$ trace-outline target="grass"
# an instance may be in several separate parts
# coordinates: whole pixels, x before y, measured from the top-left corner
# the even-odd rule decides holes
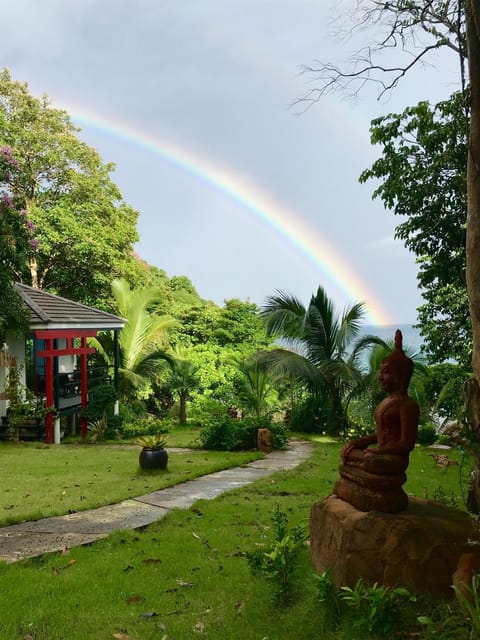
[[[17,522],[94,508],[106,504],[111,504],[185,481],[203,475],[248,462],[262,456],[257,452],[245,452],[191,451],[170,453],[167,471],[153,473],[142,471],[138,464],[139,446],[100,445],[49,445],[28,443],[19,444],[1,443],[0,448],[0,462],[3,488],[0,499],[0,526]]]
[[[314,597],[313,572],[307,548],[301,554],[294,601],[290,607],[281,609],[273,605],[271,585],[265,579],[252,577],[245,555],[267,541],[271,532],[271,516],[276,504],[287,515],[292,526],[302,524],[307,528],[311,505],[330,493],[337,475],[340,443],[320,441],[312,457],[295,470],[279,473],[209,501],[199,501],[190,509],[173,511],[158,523],[137,531],[120,531],[92,546],[73,548],[67,555],[51,554],[9,565],[0,564],[0,639],[5,640],[178,640],[201,637],[211,640],[339,640],[349,637],[346,630],[322,633],[319,606]],[[413,451],[407,490],[419,497],[439,486],[447,494],[460,495],[457,466],[443,472],[428,455],[429,450],[420,447]],[[97,481],[108,480],[109,472],[104,470]],[[416,628],[414,634],[394,637],[423,637]]]

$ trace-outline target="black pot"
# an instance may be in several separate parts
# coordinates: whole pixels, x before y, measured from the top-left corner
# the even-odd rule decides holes
[[[139,461],[140,466],[143,470],[162,469],[166,469],[168,462],[168,455],[167,450],[163,448],[157,449],[144,447],[140,452]]]

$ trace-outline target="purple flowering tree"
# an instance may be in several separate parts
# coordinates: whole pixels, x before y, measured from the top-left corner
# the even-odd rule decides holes
[[[18,164],[14,167],[6,167],[5,180],[9,187],[5,192],[28,214],[24,219],[24,253],[15,263],[16,269],[23,265],[20,275],[25,283],[92,306],[107,307],[111,302],[111,281],[117,277],[124,277],[133,286],[144,282],[144,270],[134,255],[134,245],[138,238],[136,226],[138,213],[124,202],[118,188],[111,179],[114,165],[103,162],[98,153],[79,138],[79,131],[65,111],[53,108],[47,96],[39,98],[30,95],[28,85],[13,81],[5,68],[0,74],[0,145],[11,146]],[[38,251],[32,251],[35,247],[35,236],[39,241]],[[24,262],[25,253],[29,259]]]

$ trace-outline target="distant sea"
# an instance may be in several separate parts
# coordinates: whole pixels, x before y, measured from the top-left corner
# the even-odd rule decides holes
[[[401,330],[403,338],[403,346],[409,348],[410,353],[414,353],[419,352],[423,342],[419,330],[408,324],[402,324],[400,325],[387,325],[383,326],[367,325],[363,325],[361,331],[361,335],[375,335],[386,341],[388,340],[393,341],[394,339],[396,328]]]

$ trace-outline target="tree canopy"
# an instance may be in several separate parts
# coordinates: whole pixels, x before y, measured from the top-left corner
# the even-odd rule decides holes
[[[123,201],[119,190],[110,177],[115,166],[103,163],[98,153],[78,138],[79,131],[65,111],[52,108],[48,97],[36,98],[28,92],[28,85],[13,81],[5,68],[0,74],[0,145],[10,147],[17,163],[11,170],[10,189],[15,202],[26,211],[31,222],[35,225],[39,248],[35,254],[31,254],[18,276],[32,286],[46,289],[72,299],[103,307],[110,292],[112,278],[122,276],[137,282],[142,273],[133,252],[134,243],[138,240],[136,228],[138,214]]]
[[[361,183],[370,179],[381,180],[373,195],[381,199],[385,206],[404,219],[396,226],[396,234],[416,256],[419,267],[418,280],[425,303],[418,308],[419,323],[429,357],[434,363],[452,359],[467,365],[471,360],[471,333],[465,276],[466,260],[465,254],[467,206],[466,179],[468,125],[465,114],[463,93],[457,92],[448,100],[431,107],[428,102],[421,102],[414,107],[409,107],[400,114],[391,114],[373,120],[371,127],[371,144],[382,146],[382,156],[360,176]]]

